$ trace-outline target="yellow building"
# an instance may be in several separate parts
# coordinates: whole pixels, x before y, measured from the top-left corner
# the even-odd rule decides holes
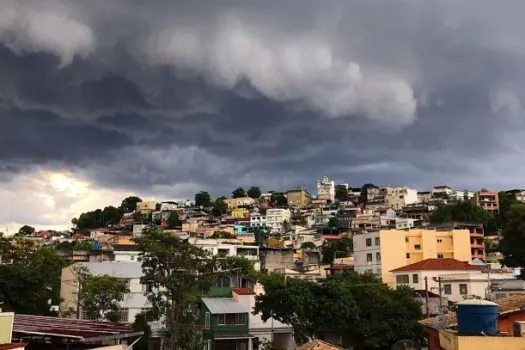
[[[444,330],[439,332],[439,339],[441,348],[447,350],[496,350],[494,349],[503,350],[525,350],[525,338],[521,337],[491,336],[470,336],[458,335],[456,331]]]
[[[383,230],[361,234],[356,234],[353,238],[355,271],[362,273],[370,272],[381,276],[383,281],[393,287],[395,286],[393,275],[390,271],[397,268],[431,258],[453,258],[460,261],[471,262],[470,235],[468,230],[459,230],[439,231],[427,229],[414,229],[410,230]]]
[[[294,190],[291,190],[286,192],[287,196],[287,201],[289,205],[300,209],[306,208],[310,203],[312,198],[309,192],[303,189],[298,189]]]
[[[242,198],[237,198],[225,199],[224,201],[229,209],[234,209],[253,206],[256,202],[255,199],[248,197],[240,197]]]
[[[242,209],[235,209],[231,211],[231,216],[236,217],[244,217],[249,216],[250,212],[248,210]]]
[[[143,201],[141,202],[137,202],[136,207],[136,211],[140,212],[142,214],[148,214],[156,210],[156,205],[158,204],[154,201]]]

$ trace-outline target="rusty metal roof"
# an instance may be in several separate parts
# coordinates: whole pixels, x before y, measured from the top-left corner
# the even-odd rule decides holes
[[[64,338],[76,339],[80,341],[102,336],[116,336],[131,333],[133,332],[130,324],[124,324],[87,320],[81,320],[55,317],[15,314],[13,329],[13,333],[32,335],[39,335]]]

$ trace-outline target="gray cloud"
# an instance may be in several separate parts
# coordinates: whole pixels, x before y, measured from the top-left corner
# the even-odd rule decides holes
[[[426,188],[436,183],[475,189],[483,186],[500,188],[520,186],[521,159],[524,146],[524,52],[520,36],[525,26],[520,16],[525,6],[519,1],[492,2],[486,1],[442,2],[394,1],[389,2],[315,1],[266,2],[222,0],[205,3],[163,1],[79,1],[3,1],[0,10],[0,182],[18,184],[15,180],[29,171],[70,171],[96,186],[160,197],[189,197],[200,188],[226,195],[234,186],[258,184],[266,189],[283,189],[296,186],[313,187],[316,178],[326,174],[340,181],[358,185],[365,182]]]

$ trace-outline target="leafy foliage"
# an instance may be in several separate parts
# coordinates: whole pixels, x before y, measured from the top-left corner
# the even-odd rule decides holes
[[[200,191],[199,193],[195,194],[195,198],[194,196],[196,206],[209,207],[211,204],[211,197],[209,193],[204,191]]]
[[[250,197],[254,199],[256,199],[260,198],[262,193],[259,187],[255,186],[253,186],[249,188],[247,192],[248,197]]]
[[[112,206],[108,206],[102,210],[98,209],[93,211],[89,211],[81,214],[78,219],[73,219],[72,223],[76,224],[76,228],[79,230],[92,229],[100,227],[104,227],[110,224],[118,224],[123,214],[123,210]]]
[[[12,264],[0,264],[0,302],[3,302],[2,308],[7,311],[13,311],[19,313],[41,315],[52,315],[48,301],[55,305],[60,303],[60,281],[61,271],[64,264],[62,260],[58,258],[54,249],[46,247],[38,247],[31,242],[23,239],[14,239],[0,238],[0,261],[8,262],[12,259]]]
[[[130,213],[136,210],[136,206],[138,202],[142,202],[142,199],[136,196],[130,196],[124,199],[123,199],[121,203],[120,208],[123,213]]]
[[[84,251],[88,251],[92,250],[92,242],[85,240],[74,240],[70,242],[68,241],[64,241],[60,242],[55,245],[55,249],[60,250],[73,250]]]
[[[167,221],[167,224],[169,228],[173,228],[181,226],[181,221],[177,212],[174,211],[170,213],[170,214]]]
[[[338,227],[340,222],[339,218],[337,217],[330,217],[328,222],[328,226],[331,227]]]
[[[140,313],[135,316],[135,319],[132,325],[132,330],[135,332],[144,332],[142,337],[133,347],[134,350],[148,350],[148,341],[151,336],[152,332],[147,320],[147,315],[143,313]]]
[[[270,235],[270,230],[268,229],[256,228],[253,232],[256,244],[260,246],[263,245],[263,244]]]
[[[77,274],[80,284],[80,290],[78,296],[80,305],[82,310],[87,313],[89,317],[98,320],[103,318],[110,319],[110,313],[118,311],[118,303],[123,300],[125,295],[129,290],[127,281],[119,278],[106,275],[95,276],[89,273],[90,272],[81,265],[77,267]]]
[[[35,228],[28,225],[24,225],[19,229],[18,234],[22,236],[32,236],[35,232]]]
[[[462,222],[483,224],[485,233],[493,233],[497,232],[497,228],[495,219],[481,208],[469,202],[461,202],[455,205],[441,205],[435,210],[430,218],[430,223],[437,224],[451,222],[455,221]]]
[[[232,198],[239,198],[246,197],[246,193],[244,189],[241,187],[239,187],[232,191]]]
[[[504,192],[498,192],[499,204],[499,214],[496,218],[496,224],[499,229],[504,229],[508,221],[508,213],[512,206],[519,203],[512,194]]]
[[[321,248],[322,262],[327,264],[332,263],[335,257],[342,258],[350,256],[353,252],[353,242],[351,238],[346,237],[342,237],[338,240],[328,240],[324,242]]]
[[[358,200],[359,203],[366,203],[367,201],[367,199],[368,189],[373,188],[377,188],[379,187],[374,184],[370,183],[365,183],[361,188],[361,192],[359,197]]]
[[[288,205],[287,199],[285,195],[282,193],[273,193],[270,199],[271,204],[275,207],[284,207]]]
[[[213,206],[211,213],[214,216],[219,217],[227,213],[228,206],[227,205],[223,197],[222,197],[215,200]]]
[[[236,235],[232,233],[225,231],[217,231],[212,234],[211,238],[218,239],[229,239],[236,238]]]
[[[310,241],[302,243],[300,249],[316,249],[317,247],[313,242]]]
[[[348,189],[343,185],[337,185],[335,189],[335,198],[339,201],[346,201],[348,197]]]
[[[525,247],[522,242],[525,242],[525,205],[521,204],[513,204],[507,214],[508,222],[502,234],[503,237],[499,244],[500,252],[504,255],[503,264],[512,267],[520,267],[525,266]],[[525,277],[522,272],[521,278],[525,279]]]
[[[339,333],[350,341],[356,349],[386,348],[401,339],[417,339],[421,337],[421,330],[417,321],[422,317],[419,303],[412,298],[410,289],[401,287],[394,291],[370,274],[361,275],[354,272],[345,272],[344,274],[333,276],[321,284],[298,279],[285,279],[278,275],[263,276],[261,280],[266,293],[256,296],[254,314],[261,313],[262,320],[267,320],[271,317],[293,326],[296,338],[301,343],[309,337],[323,338],[326,333]]]

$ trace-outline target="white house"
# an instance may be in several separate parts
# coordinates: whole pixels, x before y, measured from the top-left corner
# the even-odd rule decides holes
[[[359,273],[373,273],[379,276],[382,276],[380,245],[380,231],[370,232],[362,234],[357,234],[353,236],[354,258],[354,270]]]
[[[137,237],[141,236],[143,232],[147,227],[147,225],[141,224],[135,224],[134,226],[133,224],[133,229],[132,234],[133,232],[133,237]]]
[[[209,252],[214,255],[223,256],[241,256],[253,262],[256,270],[260,270],[259,251],[259,247],[239,244],[224,243],[219,240],[213,239],[202,239],[191,237],[188,240],[189,243],[199,247]]]
[[[335,201],[335,185],[334,181],[328,180],[330,179],[326,176],[321,179],[317,181],[317,199],[319,199],[329,201],[332,203]]]
[[[272,232],[283,233],[283,224],[285,221],[290,222],[291,214],[290,210],[286,209],[268,209],[266,213],[266,225],[270,228]]]
[[[250,227],[254,228],[261,227],[265,227],[266,225],[266,216],[259,213],[254,212],[250,214]]]
[[[130,262],[137,261],[140,253],[136,245],[132,244],[114,244],[113,247],[113,261],[121,261]]]
[[[383,189],[386,191],[385,204],[389,207],[391,207],[396,210],[399,210],[410,204],[417,203],[418,201],[418,193],[416,189],[412,189],[407,187],[402,187],[392,188],[388,187]]]

